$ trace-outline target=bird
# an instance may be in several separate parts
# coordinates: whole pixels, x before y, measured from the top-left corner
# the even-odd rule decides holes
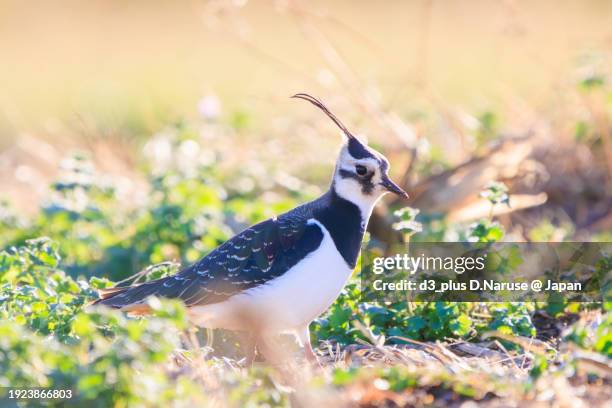
[[[306,361],[319,363],[311,345],[309,325],[330,307],[340,294],[356,266],[366,228],[374,206],[385,193],[393,193],[406,199],[409,195],[389,178],[389,162],[387,158],[358,138],[318,99],[306,93],[299,93],[291,97],[310,102],[328,116],[341,131],[344,140],[336,161],[329,189],[319,197],[284,213],[247,228],[222,244],[198,261],[173,275],[136,285],[110,288],[100,292],[100,298],[92,303],[139,315],[150,314],[148,297],[177,298],[184,302],[191,323],[203,328],[232,330],[245,333],[251,340],[247,352],[247,364],[252,364],[257,348],[267,359],[265,350],[272,337],[287,333],[293,333],[302,347]]]

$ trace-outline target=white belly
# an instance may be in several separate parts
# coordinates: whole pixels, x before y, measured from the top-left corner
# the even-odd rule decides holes
[[[191,312],[192,320],[197,324],[204,327],[235,330],[244,329],[246,325],[256,325],[258,329],[281,332],[302,328],[323,313],[337,298],[352,272],[352,271],[336,248],[332,238],[324,226],[315,220],[309,220],[309,224],[317,224],[323,232],[323,238],[319,248],[281,276],[263,285],[250,289],[223,302],[210,305],[192,307]]]

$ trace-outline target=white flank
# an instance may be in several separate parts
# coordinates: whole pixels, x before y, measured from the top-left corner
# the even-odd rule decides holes
[[[217,304],[193,307],[190,313],[194,322],[203,327],[235,330],[244,329],[246,324],[255,325],[261,330],[280,333],[302,329],[326,310],[338,296],[352,272],[337,249],[329,233],[323,225],[311,218],[307,223],[317,225],[323,233],[323,240],[318,248],[284,274],[263,285],[248,290]]]

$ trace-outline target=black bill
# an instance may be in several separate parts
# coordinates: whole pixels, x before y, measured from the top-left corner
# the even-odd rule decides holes
[[[390,179],[385,175],[384,174],[382,180],[380,184],[386,189],[390,192],[391,192],[400,196],[407,199],[409,197],[407,193]]]

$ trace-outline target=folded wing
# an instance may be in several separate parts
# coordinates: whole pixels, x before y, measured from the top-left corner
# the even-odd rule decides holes
[[[201,260],[172,276],[134,286],[122,288],[112,288],[101,292],[101,298],[94,303],[122,309],[135,313],[147,313],[147,308],[144,302],[149,296],[181,299],[189,306],[217,303],[246,290],[266,283],[282,275],[298,262],[319,247],[324,235],[321,230],[315,223],[308,223],[304,217],[287,216],[267,220],[243,231],[217,248]]]

